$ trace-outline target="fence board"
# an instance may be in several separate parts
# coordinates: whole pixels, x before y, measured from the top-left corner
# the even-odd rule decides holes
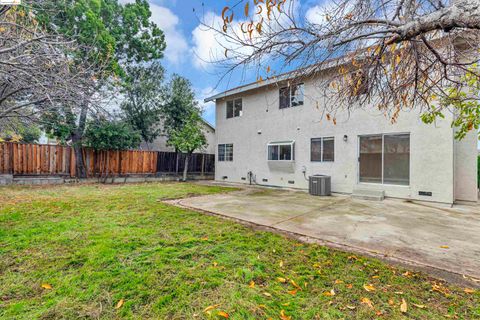
[[[121,175],[148,174],[165,173],[176,173],[178,156],[178,173],[183,172],[185,155],[172,152],[142,151],[135,150],[117,151],[97,151],[92,149],[84,148],[82,153],[88,178]],[[0,143],[0,174],[11,173],[15,175],[62,175],[76,177],[76,161],[74,149],[70,147],[51,145],[39,145],[15,143]],[[189,162],[189,172],[196,173],[214,173],[215,156],[210,154],[198,154],[194,153]]]

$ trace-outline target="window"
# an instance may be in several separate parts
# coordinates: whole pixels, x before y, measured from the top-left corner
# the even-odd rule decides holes
[[[360,137],[359,176],[360,182],[401,185],[409,185],[409,171],[410,149],[410,134],[389,134],[387,135],[382,135],[366,136]]]
[[[268,144],[268,160],[271,161],[278,161],[276,160],[285,161],[290,161],[294,160],[294,142],[292,141],[287,141],[283,142],[273,142]]]
[[[231,100],[226,102],[226,115],[227,119],[229,118],[238,117],[242,116],[242,100],[241,98],[239,99]]]
[[[297,106],[304,105],[304,83],[299,84],[293,85],[286,87],[280,88],[279,93],[279,108],[282,109]]]
[[[218,161],[233,161],[233,144],[219,144],[218,147]]]
[[[315,138],[311,139],[311,162],[334,162],[334,137],[324,137],[322,138]]]

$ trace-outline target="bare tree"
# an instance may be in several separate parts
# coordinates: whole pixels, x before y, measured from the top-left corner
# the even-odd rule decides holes
[[[371,104],[386,113],[394,123],[402,109],[415,107],[434,115],[440,112],[439,108],[448,108],[447,104],[435,107],[434,101],[452,98],[452,91],[445,88],[455,88],[456,92],[460,92],[470,85],[462,78],[467,73],[477,79],[478,46],[480,23],[480,0],[454,0],[451,4],[443,0],[333,0],[303,14],[298,0],[240,0],[223,9],[219,24],[204,22],[205,27],[216,33],[218,42],[223,49],[222,56],[214,55],[215,62],[226,68],[224,75],[236,69],[247,66],[256,68],[258,81],[279,77],[274,67],[297,69],[289,77],[310,77],[320,72],[329,75],[319,87],[332,103],[324,107],[328,118],[335,122],[336,106],[340,105],[349,110]],[[471,94],[454,96],[462,101],[479,100],[478,91]],[[275,61],[274,65],[269,65],[268,61]]]
[[[38,25],[33,14],[27,14],[23,11],[13,9],[9,10],[4,9],[0,14],[0,119],[16,117],[25,117],[36,118],[44,112],[54,109],[59,105],[78,106],[79,102],[83,101],[93,85],[92,72],[86,67],[79,69],[77,64],[73,64],[73,57],[68,55],[75,49],[75,43],[67,40],[60,36],[45,32]]]

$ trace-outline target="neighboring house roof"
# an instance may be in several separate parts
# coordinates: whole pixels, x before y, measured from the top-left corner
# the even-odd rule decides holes
[[[205,122],[203,123],[209,127],[215,132],[215,130],[216,130],[214,126],[206,120],[202,118],[202,121]]]

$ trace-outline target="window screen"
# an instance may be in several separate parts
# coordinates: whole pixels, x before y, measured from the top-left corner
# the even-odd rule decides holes
[[[233,161],[233,144],[219,144],[218,147],[218,161],[222,161],[220,162],[227,161]]]
[[[229,118],[238,117],[242,116],[242,99],[234,99],[236,100],[231,100],[226,102],[226,116],[227,120]]]
[[[291,88],[291,106],[296,106],[303,105],[304,103],[304,84],[300,84],[296,85],[293,85]]]
[[[320,161],[327,162],[334,162],[334,137],[324,137],[322,138],[313,138],[311,141],[311,161],[315,161],[320,162]]]
[[[294,143],[292,142],[281,142],[279,143],[270,143],[268,146],[268,160],[272,161],[281,160],[290,160],[288,161],[294,160]]]

